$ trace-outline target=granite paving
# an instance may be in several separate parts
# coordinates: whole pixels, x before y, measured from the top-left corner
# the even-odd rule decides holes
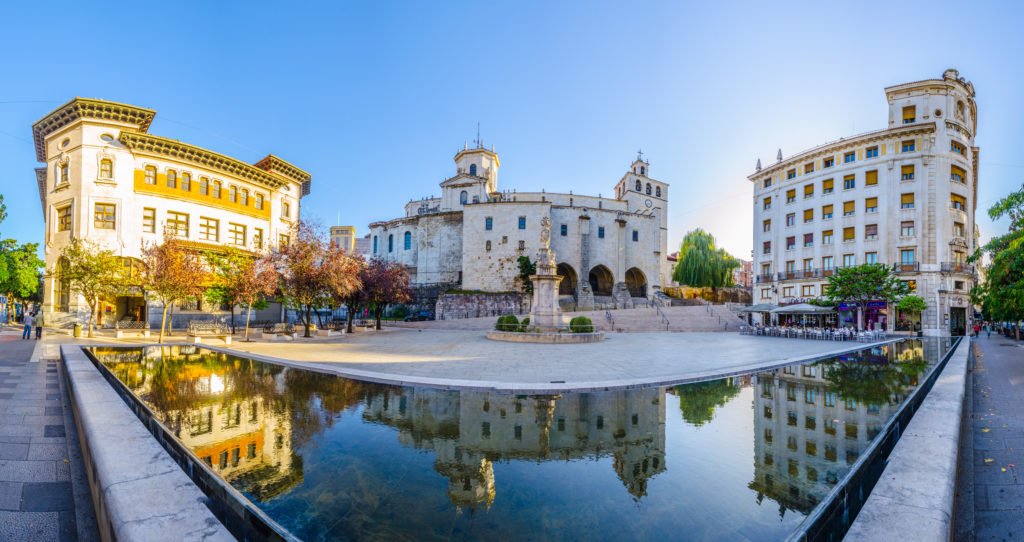
[[[989,337],[983,334],[973,342],[975,358],[968,381],[968,394],[964,436],[961,440],[959,476],[954,539],[966,541],[1024,541],[1024,343],[993,334]]]
[[[35,541],[49,541],[98,540],[94,514],[69,401],[62,376],[62,366],[57,356],[39,358],[38,353],[48,341],[22,340],[19,331],[0,327],[0,389],[5,393],[0,393],[0,540]]]

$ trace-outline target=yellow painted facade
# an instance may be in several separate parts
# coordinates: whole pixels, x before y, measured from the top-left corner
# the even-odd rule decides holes
[[[228,185],[222,183],[219,199],[211,194],[205,195],[200,194],[200,181],[197,177],[192,179],[188,191],[182,189],[180,175],[177,182],[177,188],[171,188],[167,186],[166,173],[156,173],[156,184],[146,184],[145,179],[145,169],[134,169],[134,192],[142,194],[157,195],[162,197],[187,201],[267,220],[272,217],[270,198],[265,196],[262,210],[255,208],[255,193],[261,193],[253,187],[244,187],[249,193],[247,205],[242,205],[239,201],[231,202],[228,197]]]

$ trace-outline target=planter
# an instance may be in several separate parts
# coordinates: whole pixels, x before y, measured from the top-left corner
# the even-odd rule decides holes
[[[591,333],[580,333],[536,332],[507,332],[492,330],[487,332],[486,337],[491,340],[507,342],[548,344],[576,344],[593,343],[603,341],[605,337],[604,333],[599,331]]]

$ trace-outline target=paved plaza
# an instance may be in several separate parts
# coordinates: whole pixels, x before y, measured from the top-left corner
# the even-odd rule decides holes
[[[750,336],[733,333],[610,333],[604,342],[578,345],[510,343],[488,340],[481,331],[391,329],[347,335],[335,340],[299,340],[292,342],[234,342],[232,350],[300,362],[306,362],[344,374],[363,376],[375,374],[406,383],[432,383],[433,379],[458,381],[458,385],[504,388],[554,384],[566,388],[612,387],[685,380],[779,365],[805,358],[865,347],[865,343],[821,341]]]
[[[88,483],[84,473],[80,448],[65,386],[59,372],[63,370],[55,349],[45,348],[37,341],[25,341],[20,338],[20,331],[0,326],[0,540],[36,541],[98,540]],[[49,356],[39,357],[41,352],[51,352]],[[40,350],[34,358],[33,353],[38,345]]]
[[[989,339],[984,334],[973,342],[976,357],[968,381],[969,406],[965,414],[968,418],[961,443],[961,455],[957,503],[956,540],[999,541],[1015,541],[1024,539],[1024,344],[993,334]]]

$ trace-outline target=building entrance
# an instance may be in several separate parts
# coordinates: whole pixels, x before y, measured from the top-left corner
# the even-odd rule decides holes
[[[950,310],[950,334],[954,336],[961,336],[966,335],[966,309],[961,307],[952,307]]]

